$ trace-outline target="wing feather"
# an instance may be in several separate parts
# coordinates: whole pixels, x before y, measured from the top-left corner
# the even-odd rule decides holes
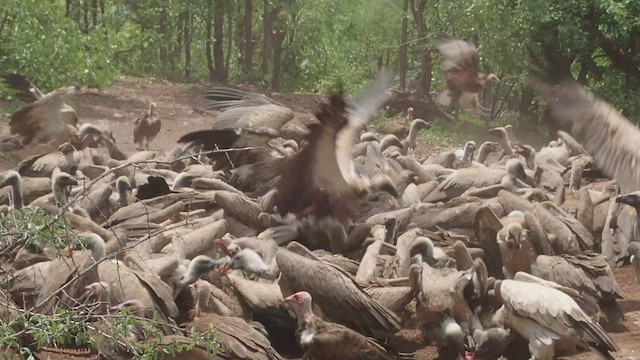
[[[640,190],[640,154],[638,150],[640,146],[640,129],[608,103],[598,98],[577,82],[567,82],[554,86],[534,81],[534,85],[541,94],[545,96],[553,114],[556,118],[573,123],[577,139],[592,156],[595,163],[605,174],[615,179],[620,185],[623,192],[629,192]]]

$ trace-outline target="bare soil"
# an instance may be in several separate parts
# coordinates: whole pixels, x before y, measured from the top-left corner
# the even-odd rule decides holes
[[[155,102],[162,122],[162,131],[150,145],[151,150],[171,150],[180,136],[190,131],[210,128],[215,119],[216,111],[208,113],[199,110],[205,109],[206,101],[202,96],[204,87],[171,83],[162,79],[123,77],[113,86],[101,91],[86,92],[75,96],[69,102],[76,110],[81,123],[89,122],[112,131],[120,149],[127,153],[135,152],[133,141],[133,123],[136,118],[142,116],[151,102]],[[640,285],[635,280],[635,275],[631,266],[626,267],[614,269],[615,276],[623,292],[624,298],[620,303],[626,314],[625,326],[614,326],[605,324],[605,328],[610,334],[620,349],[612,355],[617,359],[640,359]],[[434,346],[424,346],[418,330],[404,330],[399,333],[394,341],[402,351],[416,351],[416,360],[424,360],[438,358]],[[315,94],[272,94],[267,95],[299,112],[313,113],[323,96]],[[481,142],[485,139],[486,129],[480,129],[474,124],[460,129],[471,138]],[[0,154],[0,172],[14,167],[20,159],[10,154]],[[418,144],[417,152],[422,155],[443,150],[443,144]],[[598,359],[593,353],[586,352],[566,358],[583,360]],[[528,141],[535,136],[534,144],[540,142],[540,135],[518,133],[519,138]],[[0,99],[0,114],[8,111],[9,103]],[[7,124],[2,124],[2,131],[6,131]],[[249,87],[242,87],[247,90],[260,91]]]

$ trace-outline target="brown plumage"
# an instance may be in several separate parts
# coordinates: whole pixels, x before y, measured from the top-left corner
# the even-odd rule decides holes
[[[578,343],[587,347],[607,359],[614,359],[608,352],[617,350],[617,346],[603,328],[586,314],[570,296],[558,290],[543,285],[512,280],[500,280],[495,282],[494,288],[496,296],[504,301],[504,305],[496,314],[494,320],[501,325],[506,325],[512,328],[529,341],[529,347],[534,357],[541,360],[550,360],[554,358],[554,344],[563,339],[575,339]]]
[[[209,100],[208,108],[221,111],[214,122],[213,129],[247,128],[264,127],[270,128],[278,131],[288,122],[294,118],[295,113],[290,109],[270,98],[262,94],[244,91],[236,89],[221,87],[215,87],[205,93],[205,98]]]
[[[640,160],[638,149],[640,138],[640,129],[608,103],[596,97],[582,85],[573,81],[552,85],[534,80],[533,85],[542,95],[547,100],[553,116],[561,120],[572,122],[576,140],[580,141],[595,163],[606,175],[614,179],[620,184],[622,192],[631,192],[640,189],[640,167],[636,166]]]
[[[489,116],[488,109],[484,108],[479,104],[478,94],[485,86],[499,81],[498,77],[494,74],[485,74],[479,71],[478,66],[478,58],[477,49],[472,43],[457,39],[453,39],[448,37],[441,37],[437,46],[442,56],[442,69],[444,73],[447,86],[447,90],[441,93],[438,99],[443,106],[456,105],[460,102],[465,102],[469,105],[477,110],[484,116]]]
[[[622,299],[621,290],[604,255],[586,251],[573,256],[565,254],[558,256],[550,256],[540,255],[531,268],[532,274],[537,276],[577,290],[584,296],[588,296],[598,303],[603,313],[610,322],[622,322],[624,318],[624,313],[615,299]]]
[[[149,150],[149,143],[152,142],[159,132],[161,128],[161,121],[155,112],[156,104],[152,102],[149,106],[148,112],[142,117],[136,119],[134,123],[135,124],[133,133],[134,141],[138,150]]]
[[[321,104],[316,116],[321,123],[309,125],[310,134],[306,138],[307,144],[289,163],[287,170],[282,176],[277,187],[278,191],[275,197],[275,203],[281,216],[292,213],[300,217],[312,214],[319,218],[331,216],[344,223],[348,223],[359,199],[373,188],[376,181],[383,185],[382,177],[378,180],[366,178],[356,173],[352,155],[356,137],[370,118],[384,102],[388,95],[387,89],[392,75],[385,72],[378,77],[367,93],[360,97],[359,102],[348,107],[342,95],[332,95],[327,103]],[[390,189],[391,193],[396,189]]]
[[[39,145],[51,143],[55,146],[69,140],[71,136],[77,134],[77,116],[74,110],[64,102],[68,96],[75,94],[80,91],[80,87],[74,86],[60,88],[43,95],[35,86],[19,75],[12,74],[3,76],[5,83],[18,91],[17,97],[27,103],[23,108],[13,114],[9,123],[11,135],[20,135],[22,145],[27,145],[33,142]]]
[[[308,291],[316,300],[316,305],[328,320],[343,324],[365,335],[390,334],[397,332],[400,328],[399,318],[368,295],[357,286],[354,280],[339,270],[320,261],[314,260],[285,249],[280,249],[276,256],[276,261],[281,274],[279,283],[284,297],[298,291]]]
[[[324,321],[313,314],[312,305],[312,298],[310,294],[304,291],[300,291],[286,298],[284,302],[292,306],[298,320],[298,328],[297,333],[299,342],[305,353],[304,358],[318,360],[332,360],[337,359],[350,360],[373,359],[396,359],[372,339],[364,336],[340,324]]]

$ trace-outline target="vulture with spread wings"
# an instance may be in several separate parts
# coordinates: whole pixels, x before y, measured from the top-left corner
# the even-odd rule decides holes
[[[277,186],[277,193],[275,197],[275,205],[280,215],[294,214],[299,218],[313,215],[317,219],[332,218],[348,228],[351,222],[351,217],[361,197],[374,190],[384,190],[397,197],[397,191],[391,181],[385,175],[379,174],[369,178],[357,173],[352,155],[357,136],[369,120],[388,98],[392,73],[383,71],[364,94],[352,104],[347,104],[342,95],[332,95],[327,103],[321,104],[316,116],[320,123],[309,126],[310,133],[306,139],[307,145],[290,161]]]
[[[533,85],[548,102],[552,115],[560,120],[572,122],[575,139],[580,141],[598,167],[608,176],[616,180],[620,185],[623,193],[627,193],[640,190],[640,154],[637,150],[640,146],[640,129],[608,103],[596,97],[582,85],[574,81],[565,81],[554,85],[534,80]]]
[[[486,74],[479,71],[478,66],[478,57],[477,50],[474,44],[458,39],[453,39],[447,36],[441,36],[438,42],[437,46],[442,58],[442,70],[444,73],[447,86],[447,90],[439,94],[438,101],[441,105],[455,107],[459,104],[467,105],[477,110],[482,116],[486,117],[490,116],[490,110],[481,106],[478,95],[485,86],[493,84],[500,81],[498,77],[494,74]]]
[[[214,170],[228,170],[248,162],[254,163],[267,160],[270,155],[267,145],[268,141],[279,136],[278,130],[294,117],[294,111],[261,94],[249,92],[228,88],[218,87],[206,92],[204,97],[211,101],[207,108],[221,111],[215,121],[212,129],[192,132],[180,137],[179,142],[192,142],[201,143],[205,151],[220,149],[254,147],[254,150],[212,154],[211,158],[215,161]]]
[[[28,145],[32,143],[43,144],[56,143],[53,145],[58,145],[69,140],[71,136],[77,134],[77,126],[78,120],[77,115],[73,109],[65,103],[67,97],[80,91],[79,87],[74,86],[59,88],[45,95],[36,87],[20,75],[15,74],[3,75],[5,84],[17,91],[17,97],[26,103],[24,107],[12,115],[9,124],[11,134],[21,136],[21,145]]]

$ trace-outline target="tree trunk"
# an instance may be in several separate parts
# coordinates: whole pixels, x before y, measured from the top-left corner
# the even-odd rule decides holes
[[[92,0],[92,10],[91,8],[92,14],[92,27],[95,28],[97,27],[97,23],[98,5],[98,0]]]
[[[184,70],[184,81],[189,83],[191,76],[191,44],[192,38],[191,25],[192,21],[191,20],[192,17],[190,9],[186,11],[184,25],[184,29],[183,33],[184,37],[184,53],[185,57]]]
[[[281,4],[277,4],[272,10],[270,17],[272,20],[272,34],[271,38],[272,44],[271,46],[273,54],[273,68],[271,86],[272,90],[277,91],[281,90],[281,76],[283,43],[286,33],[285,29],[286,25],[281,18],[280,13],[282,8]]]
[[[161,7],[159,14],[159,29],[163,39],[159,47],[159,53],[161,66],[164,68],[167,68],[169,56],[169,48],[171,45],[171,39],[169,33],[168,14],[168,10],[166,5]],[[180,42],[180,40],[177,41]]]
[[[227,37],[226,56],[224,70],[224,75],[225,83],[228,79],[228,71],[230,64],[233,42],[233,17],[234,13],[231,0],[226,0],[227,22]]]
[[[399,85],[401,90],[405,90],[406,86],[406,82],[408,63],[408,6],[409,0],[403,0],[403,16],[402,20],[401,41],[399,53],[399,80],[400,84]]]
[[[410,0],[410,6],[413,16],[418,38],[417,43],[420,53],[420,64],[419,83],[425,94],[429,94],[431,87],[431,83],[432,61],[427,38],[427,28],[424,17],[424,12],[426,5],[426,0]]]
[[[83,0],[83,14],[84,26],[83,30],[86,35],[89,31],[89,8],[88,1],[90,0]]]
[[[216,5],[214,13],[214,40],[214,65],[215,69],[214,74],[214,81],[226,82],[224,64],[225,66],[224,48],[223,44],[224,40],[224,17],[225,9],[223,0],[216,0]]]
[[[213,0],[208,0],[207,5],[207,13],[205,29],[205,50],[207,63],[207,67],[209,74],[209,79],[213,82],[215,78],[215,69],[214,62],[212,56],[213,39],[212,38],[213,12]]]
[[[271,43],[272,25],[271,10],[269,5],[271,1],[267,0],[263,0],[263,41],[261,69],[261,75],[262,79],[266,79],[268,72],[268,68],[270,56]]]
[[[65,3],[65,17],[70,17],[71,13],[71,4],[72,0],[66,0]]]
[[[244,71],[249,75],[253,70],[253,61],[254,45],[253,40],[252,29],[253,5],[252,0],[245,0],[244,24],[244,65]]]

